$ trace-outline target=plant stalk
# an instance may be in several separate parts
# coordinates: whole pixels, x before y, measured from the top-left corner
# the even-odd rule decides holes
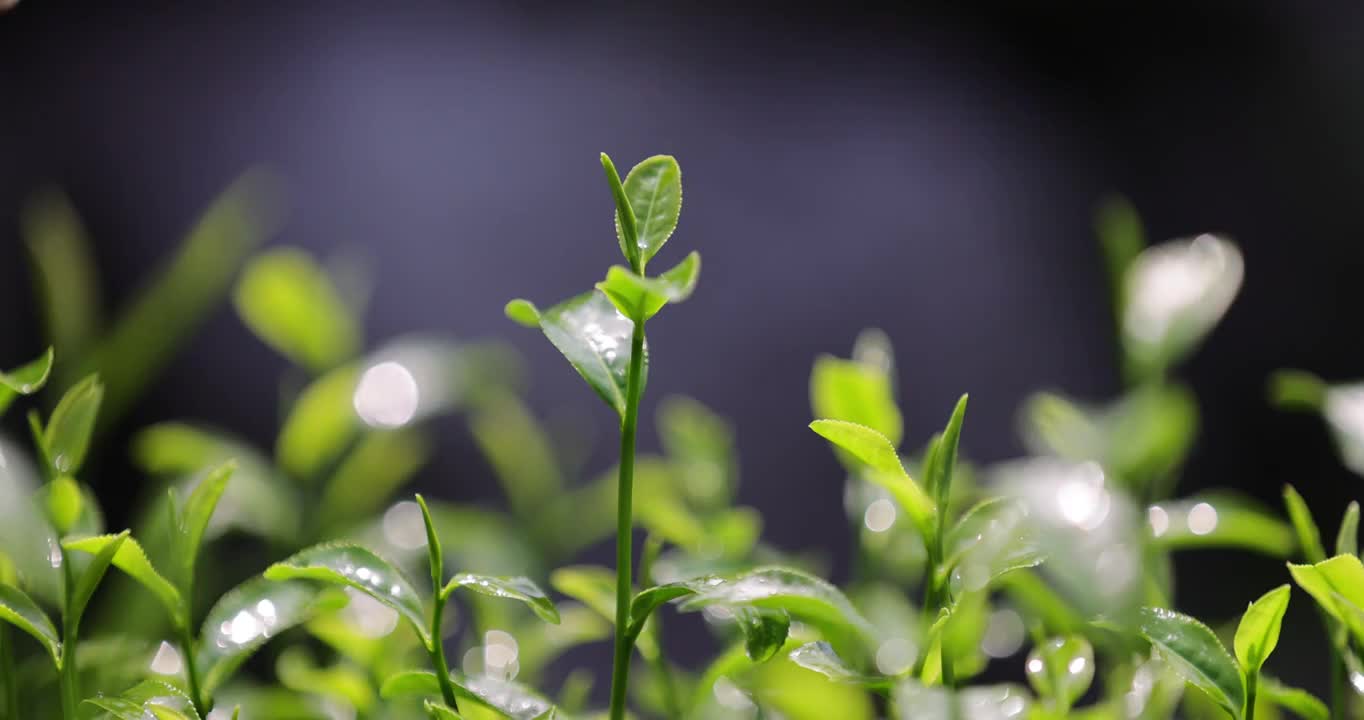
[[[201,717],[206,717],[211,708],[203,694],[200,678],[196,663],[193,638],[187,625],[183,625],[180,629],[180,641],[188,683],[191,702]]]
[[[431,628],[431,643],[430,654],[432,662],[435,667],[438,681],[440,686],[443,700],[452,710],[458,712],[458,705],[453,685],[450,679],[450,672],[445,655],[442,631],[442,626],[445,601],[438,586],[433,606]]]
[[[631,647],[627,633],[632,592],[632,504],[635,451],[639,405],[642,392],[642,374],[644,335],[644,322],[636,320],[633,328],[630,361],[628,369],[625,416],[622,424],[618,487],[617,540],[617,577],[615,641],[609,720],[624,720]]]
[[[6,711],[4,717],[8,720],[19,720],[18,689],[15,673],[12,644],[9,628],[5,626],[0,626],[0,692],[4,693]]]
[[[69,557],[65,549],[60,549],[64,580],[63,605],[63,630],[61,650],[60,691],[64,720],[79,720],[78,709],[80,701],[79,679],[76,654],[76,649],[78,642],[78,628],[72,612],[71,599],[75,583],[74,577]]]
[[[651,617],[647,628],[651,635],[658,650],[657,654],[651,662],[657,681],[662,689],[664,711],[666,720],[681,720],[683,712],[672,675],[672,670],[667,661],[663,648],[663,637],[662,620],[658,612]],[[644,552],[640,560],[639,575],[642,579],[642,583],[647,584],[652,582],[652,570],[655,562],[662,549],[663,542],[652,535],[646,539]]]
[[[1255,716],[1255,707],[1258,688],[1259,671],[1248,673],[1246,677],[1246,702],[1244,716],[1244,720],[1254,720]]]

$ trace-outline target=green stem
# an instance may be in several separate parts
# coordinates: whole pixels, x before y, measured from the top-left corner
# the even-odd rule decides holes
[[[64,720],[79,720],[78,709],[80,701],[79,679],[76,652],[78,641],[78,622],[72,615],[71,598],[75,584],[70,558],[64,549],[60,551],[64,582],[63,603],[63,633],[61,651],[60,689]]]
[[[18,690],[15,674],[12,645],[8,626],[0,626],[0,681],[3,685],[0,689],[4,694],[6,711],[4,717],[8,720],[20,720]]]
[[[1255,709],[1259,675],[1259,672],[1249,672],[1246,677],[1246,702],[1244,716],[1244,720],[1254,720],[1255,716]]]
[[[1330,656],[1331,690],[1331,720],[1345,720],[1345,666],[1339,649],[1334,642],[1329,644]]]
[[[195,657],[194,641],[187,625],[181,625],[180,630],[180,638],[181,650],[184,660],[188,682],[190,699],[200,716],[205,718],[212,709],[204,695]],[[185,612],[188,618],[188,607]]]
[[[665,717],[669,720],[682,720],[682,710],[676,687],[672,675],[672,670],[663,651],[663,640],[662,620],[659,613],[654,613],[650,620],[648,628],[658,652],[651,662],[657,681],[662,689]],[[644,585],[652,582],[652,569],[655,561],[662,549],[663,542],[655,537],[651,536],[646,539],[645,548],[640,561],[639,574]]]
[[[438,680],[444,702],[453,710],[458,711],[458,705],[453,685],[450,679],[450,673],[445,654],[442,632],[442,628],[445,600],[439,586],[437,586],[431,621],[431,643],[430,654],[432,662],[435,667]]]
[[[636,319],[632,336],[630,363],[628,368],[625,416],[622,423],[618,488],[617,537],[617,577],[615,641],[609,720],[624,720],[631,646],[627,631],[630,621],[629,613],[633,586],[631,574],[632,530],[633,526],[632,503],[635,450],[639,405],[642,392],[642,374],[644,335],[644,322]]]

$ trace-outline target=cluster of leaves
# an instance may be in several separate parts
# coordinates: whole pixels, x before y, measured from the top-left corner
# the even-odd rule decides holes
[[[960,453],[968,403],[962,395],[939,433],[906,452],[892,343],[880,331],[863,331],[848,358],[818,357],[810,377],[811,429],[830,444],[846,475],[846,507],[857,545],[853,576],[843,589],[823,580],[821,562],[763,545],[759,513],[735,504],[738,465],[731,428],[695,400],[668,398],[656,418],[663,454],[636,455],[640,403],[649,369],[645,324],[695,291],[701,263],[695,252],[656,277],[645,270],[679,225],[681,170],[671,156],[648,157],[622,178],[602,155],[623,258],[592,290],[544,309],[522,299],[507,304],[507,316],[542,332],[619,418],[619,464],[581,483],[583,436],[541,425],[519,397],[514,358],[500,347],[407,336],[365,353],[360,284],[295,248],[245,254],[260,233],[218,219],[134,314],[184,333],[214,295],[230,293],[243,324],[291,362],[273,454],[211,426],[173,421],[146,428],[132,447],[137,465],[164,483],[140,504],[131,529],[109,534],[85,467],[117,380],[121,410],[167,358],[173,336],[142,357],[90,348],[145,341],[146,329],[119,331],[96,343],[89,260],[68,212],[46,209],[31,225],[50,335],[71,363],[51,352],[0,376],[0,412],[51,383],[66,390],[46,414],[31,410],[32,453],[4,441],[0,454],[0,718],[235,718],[623,718],[632,712],[678,720],[784,717],[799,720],[1062,718],[1274,717],[1283,710],[1314,720],[1359,715],[1355,678],[1364,678],[1364,570],[1358,550],[1358,504],[1348,507],[1331,557],[1301,496],[1285,488],[1286,518],[1230,490],[1178,497],[1178,482],[1199,423],[1196,402],[1173,372],[1226,313],[1240,286],[1243,259],[1229,240],[1209,235],[1147,247],[1136,213],[1120,201],[1103,207],[1098,228],[1110,274],[1123,395],[1103,404],[1085,404],[1051,391],[1029,397],[1019,415],[1031,457],[984,468]],[[1333,675],[1330,705],[1266,673],[1293,590],[1276,586],[1220,632],[1174,609],[1173,553],[1204,548],[1242,549],[1278,559],[1320,612]],[[427,463],[432,417],[459,409],[506,492],[507,511],[393,496]],[[1292,371],[1273,378],[1273,396],[1280,405],[1323,414],[1349,467],[1364,473],[1364,390]],[[534,689],[569,648],[610,639],[615,649],[607,708],[595,705],[591,671],[574,669],[553,695]],[[699,616],[722,650],[699,669],[676,664],[664,648],[664,607]],[[1029,685],[972,683],[993,664],[1018,660]],[[614,535],[616,568],[571,564],[584,549]],[[163,306],[192,285],[197,299],[178,312]],[[238,567],[267,567],[259,576],[234,576]],[[206,277],[203,262],[226,260]]]

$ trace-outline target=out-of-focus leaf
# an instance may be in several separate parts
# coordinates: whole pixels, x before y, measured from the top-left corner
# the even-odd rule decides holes
[[[515,634],[519,647],[518,660],[521,670],[519,677],[532,678],[542,673],[548,663],[565,651],[583,644],[597,642],[612,637],[612,624],[595,611],[575,602],[559,603],[560,624],[552,624],[540,622],[528,623]]]
[[[1130,263],[1124,283],[1123,320],[1123,345],[1129,365],[1137,377],[1146,377],[1164,370],[1182,358],[1217,324],[1239,291],[1243,274],[1243,262],[1239,250],[1228,239],[1206,234],[1190,239],[1172,241],[1147,248]]]
[[[70,595],[70,600],[67,606],[68,621],[73,627],[78,625],[86,607],[117,553],[129,536],[129,532],[126,530],[121,533],[108,539],[96,553],[91,561],[80,574]]]
[[[718,605],[733,608],[748,606],[761,609],[785,610],[793,618],[820,629],[829,640],[863,642],[873,634],[872,627],[839,590],[824,580],[798,570],[780,567],[761,567],[732,578],[711,577],[689,582],[695,594],[683,601],[680,607],[684,612]]]
[[[627,378],[631,352],[634,323],[616,309],[605,295],[595,290],[573,297],[541,312],[527,301],[513,301],[517,308],[514,318],[518,320],[534,316],[545,335],[604,401],[624,417]],[[643,368],[647,377],[648,353],[646,344],[644,349]]]
[[[27,633],[40,642],[51,657],[53,664],[60,667],[61,645],[57,631],[47,616],[29,596],[17,588],[5,583],[0,583],[0,619],[12,624]]]
[[[490,596],[517,600],[524,603],[532,609],[536,615],[545,621],[554,624],[560,623],[560,616],[552,600],[529,578],[519,576],[509,577],[498,577],[465,573],[459,573],[450,580],[441,591],[442,596],[448,597],[455,589],[462,587]]]
[[[1052,700],[1060,711],[1065,712],[1084,694],[1093,680],[1095,669],[1093,648],[1087,640],[1078,635],[1052,638],[1035,647],[1029,655],[1025,665],[1025,671],[1029,682],[1040,697]]]
[[[126,535],[106,535],[63,541],[63,547],[68,551],[82,552],[98,556],[109,544],[116,543],[120,544],[112,559],[112,564],[134,579],[157,597],[171,617],[175,627],[186,627],[188,620],[185,616],[180,592],[153,567],[140,544],[133,538]]]
[[[442,704],[439,704],[429,700],[425,700],[423,704],[424,709],[433,720],[462,720],[463,716]]]
[[[894,678],[880,675],[870,675],[862,672],[851,666],[841,658],[829,643],[820,641],[803,645],[792,651],[789,657],[796,665],[818,673],[836,682],[854,685],[864,688],[882,690],[890,687],[894,682]]]
[[[1283,492],[1286,509],[1304,557],[1310,563],[1318,563],[1326,560],[1326,555],[1318,527],[1305,501],[1292,485],[1285,485]]]
[[[609,269],[606,279],[596,284],[596,288],[606,295],[621,313],[635,322],[646,322],[659,312],[664,305],[680,303],[690,297],[699,279],[700,257],[694,250],[679,264],[655,278],[643,277],[624,267],[614,266]]]
[[[1331,431],[1342,460],[1347,467],[1358,475],[1364,475],[1364,422],[1360,421],[1364,414],[1364,383],[1352,383],[1332,386],[1326,389],[1321,411]]]
[[[54,408],[43,434],[43,445],[55,471],[60,474],[76,473],[84,462],[105,390],[98,375],[90,375],[69,389]]]
[[[1024,688],[1012,685],[977,686],[957,691],[936,687],[929,687],[912,680],[904,680],[896,686],[892,695],[895,712],[893,716],[896,720],[1010,720],[1028,717],[1031,698]]]
[[[276,452],[280,463],[293,478],[306,482],[316,480],[319,473],[339,456],[358,431],[359,421],[353,409],[353,398],[359,376],[358,368],[346,366],[331,371],[309,385],[297,398],[284,424],[277,441]]]
[[[1128,269],[1146,245],[1145,235],[1139,215],[1128,200],[1121,196],[1109,196],[1099,205],[1095,218],[1095,229],[1103,252],[1113,298],[1114,316],[1120,325],[1124,316],[1127,293]]]
[[[303,648],[295,646],[283,651],[276,663],[276,672],[281,684],[297,692],[320,695],[334,700],[362,712],[369,712],[375,704],[376,694],[367,677],[358,669],[343,663],[326,667],[318,667]]]
[[[626,249],[630,235],[635,235],[639,256],[639,267],[641,271],[673,233],[678,223],[682,201],[681,174],[677,161],[671,156],[657,155],[645,159],[633,167],[621,185],[633,217],[634,232],[629,232],[622,222],[622,214],[618,210],[616,220],[618,237],[628,260],[631,254]],[[603,155],[603,163],[608,164],[610,160]],[[608,172],[614,174],[614,167]]]
[[[213,514],[228,485],[229,481],[236,469],[236,461],[229,461],[210,470],[186,500],[183,510],[179,515],[183,526],[179,528],[184,544],[178,549],[183,587],[191,587],[199,550]]]
[[[614,621],[614,612],[615,575],[609,569],[593,566],[571,566],[557,569],[550,575],[550,583],[558,591],[583,603],[605,618]]]
[[[703,510],[717,510],[727,505],[733,496],[737,471],[735,459],[734,432],[729,423],[696,400],[680,396],[669,396],[660,401],[656,422],[660,439],[680,490],[690,501]]]
[[[1346,626],[1360,641],[1364,643],[1364,565],[1356,555],[1338,555],[1312,565],[1288,564],[1290,573],[1298,585],[1312,596],[1325,611]]]
[[[24,240],[28,248],[34,269],[35,291],[42,314],[45,335],[51,344],[61,348],[65,357],[78,358],[86,351],[98,332],[102,319],[98,274],[88,236],[78,215],[67,196],[52,188],[36,195],[24,210],[22,218]]]
[[[1156,546],[1173,550],[1209,547],[1226,547],[1253,550],[1273,557],[1286,558],[1297,548],[1297,542],[1293,528],[1270,511],[1244,496],[1226,492],[1214,493],[1153,505],[1147,510],[1148,524]]]
[[[265,579],[273,581],[303,579],[351,587],[368,595],[398,612],[413,628],[426,646],[432,642],[418,593],[398,569],[369,550],[358,545],[343,543],[324,543],[304,550],[270,567],[264,574]]]
[[[1358,502],[1352,501],[1347,507],[1337,534],[1336,547],[1336,555],[1342,554],[1357,555],[1359,550],[1358,545],[1358,533],[1360,510]]]
[[[1165,661],[1189,683],[1200,689],[1235,717],[1239,717],[1245,703],[1244,690],[1240,673],[1235,661],[1210,629],[1195,619],[1169,610],[1157,608],[1142,608],[1140,628],[1142,635],[1160,650]]]
[[[488,676],[471,677],[455,672],[451,672],[453,683],[460,700],[467,700],[492,709],[513,720],[536,720],[552,710],[553,704],[533,691],[515,683]],[[437,675],[428,671],[405,671],[391,676],[382,684],[381,695],[385,698],[393,698],[408,695],[438,695],[440,691]]]
[[[815,432],[849,453],[867,466],[869,479],[888,490],[910,517],[926,539],[933,537],[936,512],[933,500],[906,472],[893,446],[885,436],[866,426],[839,420],[815,420],[810,426]]]
[[[155,720],[201,720],[191,700],[182,690],[168,683],[157,680],[145,680],[116,697],[101,696],[87,699],[85,703],[95,706],[109,713],[118,720],[144,720],[149,717]]]
[[[344,596],[309,582],[299,581],[275,582],[258,577],[247,581],[220,598],[205,618],[196,654],[197,667],[202,677],[202,692],[208,697],[253,653],[269,640],[288,629],[302,624],[318,613],[344,604]]]
[[[406,696],[419,695],[437,695],[441,693],[438,677],[435,673],[425,670],[407,670],[392,674],[383,681],[380,691],[381,698],[390,699]]]
[[[13,370],[6,372],[0,372],[0,415],[6,410],[16,395],[30,395],[41,389],[46,383],[51,373],[54,359],[54,349],[50,347],[42,356]]]
[[[1283,617],[1287,609],[1291,587],[1285,584],[1273,589],[1251,604],[1243,615],[1235,633],[1234,648],[1236,658],[1245,674],[1258,673],[1264,662],[1277,646]]]
[[[955,591],[980,591],[1007,573],[1039,565],[1044,560],[1036,536],[1022,504],[1011,498],[996,497],[984,500],[965,512],[945,538],[944,559],[939,571],[946,573]]]
[[[832,718],[843,720],[871,720],[877,716],[871,697],[860,688],[834,681],[818,673],[797,665],[784,656],[756,666],[735,680],[742,688],[750,693],[754,702],[764,709],[764,716],[778,714],[791,720],[818,720]],[[719,687],[714,689],[707,687],[707,691],[714,697]],[[717,715],[702,715],[701,717],[721,717]]]
[[[277,188],[274,179],[259,171],[251,171],[235,182],[209,207],[172,258],[120,315],[111,330],[102,338],[83,365],[87,372],[98,369],[108,389],[102,423],[107,425],[120,416],[172,358],[175,350],[214,307],[227,295],[238,268],[252,250],[278,226]]]
[[[745,607],[736,610],[735,618],[745,637],[745,647],[750,659],[758,663],[764,662],[772,658],[785,644],[790,628],[790,618],[786,611]]]
[[[483,454],[492,466],[513,510],[519,517],[528,519],[549,499],[558,495],[563,488],[564,480],[549,437],[521,401],[512,392],[501,392],[488,397],[475,408],[469,420],[470,429]]]
[[[233,299],[239,315],[247,326],[266,343],[299,365],[315,372],[325,371],[352,357],[358,349],[360,338],[358,325],[326,271],[301,249],[280,247],[256,256],[247,263],[234,290]]]
[[[78,521],[83,511],[84,499],[82,488],[75,479],[67,475],[60,475],[45,488],[45,503],[48,517],[56,531],[62,535],[70,533]]]
[[[852,422],[869,427],[885,436],[892,445],[898,445],[902,437],[902,417],[894,398],[892,377],[881,368],[854,360],[846,360],[823,354],[816,359],[810,380],[810,400],[814,417]]]
[[[1330,713],[1329,709],[1321,700],[1304,690],[1287,686],[1272,678],[1261,676],[1259,690],[1260,696],[1306,720],[1328,720]]]
[[[352,523],[373,513],[384,506],[394,492],[405,483],[426,463],[431,451],[424,437],[412,430],[367,432],[343,459],[323,492],[317,511],[318,521],[322,527],[336,529]]]

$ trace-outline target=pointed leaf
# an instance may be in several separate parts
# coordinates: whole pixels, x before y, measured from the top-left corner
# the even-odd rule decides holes
[[[1204,548],[1237,548],[1255,551],[1274,557],[1288,558],[1299,545],[1294,528],[1268,509],[1241,495],[1224,492],[1215,492],[1153,505],[1147,511],[1148,524],[1155,546],[1172,550]]]
[[[461,700],[467,699],[492,709],[513,720],[539,720],[553,717],[554,707],[551,702],[523,685],[488,675],[472,677],[453,671],[452,678]]]
[[[644,322],[650,319],[666,304],[682,302],[688,298],[694,290],[699,276],[700,266],[700,255],[693,251],[678,265],[656,278],[641,277],[627,268],[616,266],[610,268],[605,280],[596,284],[596,288],[606,295],[621,313],[636,322]]]
[[[1322,701],[1306,691],[1284,685],[1273,678],[1262,676],[1260,680],[1259,695],[1278,707],[1286,709],[1305,720],[1328,720],[1330,713],[1329,709]]]
[[[745,637],[745,647],[749,658],[756,663],[764,662],[776,655],[786,642],[790,627],[790,616],[783,610],[742,607],[735,612],[735,618]]]
[[[858,360],[847,360],[823,354],[816,359],[810,378],[810,400],[814,417],[852,422],[869,427],[884,435],[893,446],[902,440],[902,417],[894,397],[892,377],[883,369]]]
[[[257,577],[243,583],[220,598],[205,618],[196,652],[197,666],[202,677],[203,693],[209,696],[253,653],[273,637],[310,619],[320,612],[345,605],[345,596],[309,582],[299,581],[276,582]]]
[[[30,395],[41,389],[46,383],[50,376],[55,356],[53,348],[49,347],[40,357],[8,372],[0,372],[0,386],[11,392],[23,395]]]
[[[829,643],[821,641],[800,646],[790,653],[790,659],[799,666],[818,673],[836,682],[858,686],[869,689],[883,690],[890,687],[895,680],[891,677],[865,674],[854,668],[841,658]]]
[[[372,432],[362,435],[340,462],[326,484],[316,510],[319,526],[337,534],[380,511],[389,501],[395,491],[409,481],[426,463],[431,455],[430,442],[415,428]]]
[[[148,559],[142,546],[131,536],[105,535],[63,541],[65,550],[99,555],[107,545],[117,542],[121,544],[113,556],[112,564],[141,584],[158,598],[172,618],[172,622],[177,628],[186,626],[187,622],[180,594],[176,587],[157,572]]]
[[[498,577],[465,573],[460,573],[453,577],[441,591],[443,597],[447,597],[457,588],[464,587],[489,596],[518,600],[526,604],[543,620],[552,624],[558,624],[560,620],[559,614],[552,600],[531,580],[523,576],[507,577]]]
[[[41,191],[24,207],[22,215],[23,238],[27,246],[32,263],[35,293],[41,310],[45,336],[51,344],[61,348],[65,356],[74,358],[83,355],[103,323],[99,276],[89,236],[68,196],[55,188]]]
[[[849,422],[836,420],[815,420],[810,426],[815,432],[851,454],[867,466],[871,471],[869,479],[888,490],[909,515],[926,539],[932,537],[934,520],[936,512],[933,501],[905,470],[894,448],[886,437],[868,427]]]
[[[540,327],[546,336],[596,392],[623,417],[625,413],[625,397],[634,323],[616,309],[605,295],[593,290],[565,301],[542,312],[539,316]],[[643,362],[646,376],[648,363],[646,344]]]
[[[1141,610],[1140,630],[1143,636],[1161,651],[1162,655],[1183,678],[1207,694],[1235,717],[1239,717],[1244,703],[1244,690],[1239,669],[1216,636],[1207,626],[1193,618],[1165,609],[1146,607]]]
[[[351,587],[364,593],[395,610],[408,621],[426,646],[430,647],[432,641],[423,611],[421,598],[411,584],[396,567],[364,547],[347,543],[324,543],[304,550],[266,570],[264,576],[269,580],[307,579]]]
[[[1352,501],[1348,506],[1337,535],[1336,546],[1336,554],[1341,555],[1345,554],[1358,555],[1358,533],[1360,510],[1358,502]]]
[[[1305,501],[1292,485],[1285,485],[1283,492],[1285,504],[1290,520],[1297,535],[1299,545],[1306,560],[1310,563],[1317,563],[1326,559],[1320,532]]]
[[[0,619],[17,627],[30,635],[40,643],[51,657],[53,664],[60,667],[61,646],[57,631],[48,617],[29,596],[17,588],[5,583],[0,583]]]
[[[619,244],[623,254],[632,268],[642,270],[643,266],[640,256],[640,246],[638,240],[638,232],[637,219],[625,190],[624,185],[613,162],[606,153],[601,153],[600,158],[615,205],[615,220]]]
[[[1234,640],[1235,655],[1245,673],[1257,673],[1277,645],[1283,617],[1287,609],[1291,591],[1289,586],[1285,584],[1273,589],[1251,604],[1241,618]]]
[[[671,236],[677,226],[682,202],[681,174],[679,165],[673,157],[660,155],[645,159],[634,167],[624,180],[623,189],[633,215],[641,270]],[[622,226],[620,212],[617,216],[617,234],[624,248],[628,234]]]
[[[463,716],[442,704],[437,703],[427,699],[423,704],[424,709],[433,720],[462,720]]]
[[[263,341],[299,365],[315,372],[328,370],[354,355],[359,346],[360,334],[357,323],[329,275],[304,251],[294,248],[277,248],[255,256],[244,268],[233,295],[234,303],[244,323]]]
[[[182,576],[187,588],[192,581],[200,547],[212,516],[237,466],[235,461],[229,460],[208,472],[204,479],[196,486],[186,501],[180,516],[183,543],[175,549],[180,560]]]
[[[609,620],[614,621],[614,608],[615,574],[606,569],[594,566],[572,566],[556,569],[550,574],[550,584],[561,593],[579,601]]]
[[[1356,555],[1339,555],[1313,565],[1288,564],[1290,573],[1301,588],[1309,593],[1326,612],[1347,626],[1364,643],[1364,565]]]
[[[359,428],[359,419],[354,410],[354,395],[359,379],[359,369],[354,366],[346,366],[330,371],[306,387],[296,400],[287,417],[278,437],[276,451],[280,464],[293,478],[303,481],[315,481],[322,470],[336,460],[352,440]]]
[[[864,640],[874,633],[869,622],[859,614],[842,592],[826,581],[798,570],[780,567],[761,567],[732,578],[711,577],[693,581],[695,594],[682,602],[680,607],[684,612],[714,606],[738,607],[749,606],[761,609],[784,610],[794,618],[815,627],[835,639]]]
[[[968,400],[968,395],[962,395],[956,405],[933,456],[932,476],[925,478],[928,492],[934,499],[936,506],[946,513],[952,476],[955,470],[960,434]]]
[[[43,443],[54,470],[61,474],[75,473],[79,470],[85,459],[104,392],[104,388],[97,375],[90,375],[68,390],[53,410],[43,435]]]
[[[201,720],[191,700],[182,690],[166,682],[155,680],[146,680],[115,697],[100,696],[83,701],[109,713],[118,720],[144,720],[149,717],[155,720]]]
[[[129,536],[129,531],[125,531],[110,538],[98,551],[77,580],[68,605],[69,621],[76,626],[90,600],[114,558]]]

